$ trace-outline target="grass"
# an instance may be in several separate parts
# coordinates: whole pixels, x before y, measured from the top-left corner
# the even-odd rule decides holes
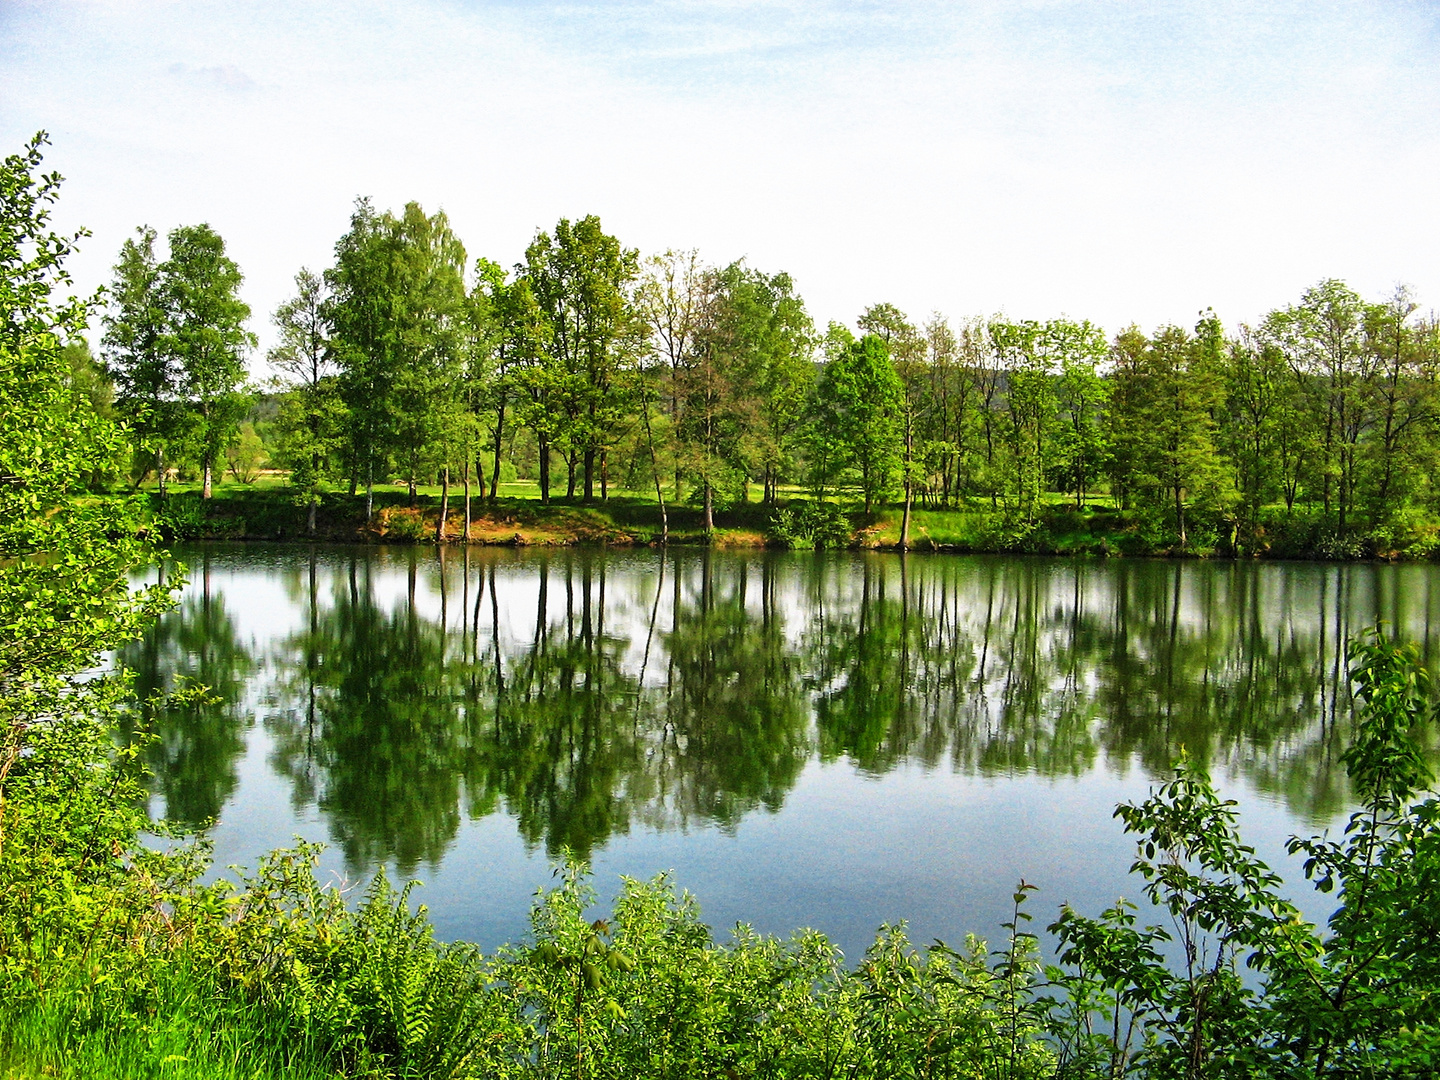
[[[290,1032],[284,1032],[258,1008],[231,1005],[205,978],[184,967],[161,967],[148,1016],[117,1009],[103,998],[103,989],[76,979],[48,988],[41,998],[24,1001],[0,997],[0,1080],[295,1080],[328,1080],[336,1074]]]

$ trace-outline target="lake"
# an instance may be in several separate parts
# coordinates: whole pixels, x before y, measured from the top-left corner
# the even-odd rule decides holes
[[[162,713],[151,755],[154,815],[210,828],[217,865],[244,864],[297,836],[326,843],[323,875],[362,884],[381,866],[399,879],[419,878],[439,936],[492,947],[525,934],[530,900],[565,850],[591,862],[602,901],[614,894],[620,874],[644,879],[664,871],[695,895],[719,936],[739,920],[778,935],[803,926],[823,930],[857,959],[881,923],[908,919],[916,941],[996,935],[1018,879],[1041,887],[1030,908],[1042,927],[1063,900],[1090,914],[1140,888],[1126,873],[1135,849],[1111,817],[1116,802],[1141,798],[1183,750],[1207,763],[1222,790],[1241,802],[1244,833],[1264,857],[1300,877],[1282,850],[1287,835],[1336,827],[1352,804],[1339,758],[1352,720],[1344,673],[1344,640],[1381,617],[1434,658],[1440,626],[1440,567],[656,550],[459,549],[209,545],[177,551],[189,574],[177,608],[118,656],[144,695],[184,677],[211,687],[217,703]],[[1297,895],[1312,918],[1329,912],[1303,889]]]

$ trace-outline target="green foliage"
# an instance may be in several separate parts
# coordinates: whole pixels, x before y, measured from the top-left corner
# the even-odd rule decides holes
[[[1411,800],[1432,780],[1415,738],[1433,710],[1428,679],[1412,646],[1396,645],[1378,630],[1351,644],[1350,676],[1362,708],[1356,737],[1343,759],[1363,803],[1339,840],[1293,838],[1289,851],[1305,855],[1305,874],[1321,892],[1338,891],[1340,903],[1324,932],[1305,922],[1283,893],[1281,880],[1237,836],[1235,805],[1219,798],[1203,772],[1186,761],[1144,804],[1120,806],[1117,815],[1137,838],[1136,863],[1147,900],[1170,915],[1175,932],[1158,925],[1139,927],[1134,906],[1122,902],[1095,920],[1065,908],[1055,926],[1062,964],[1050,976],[1066,992],[1055,1008],[1063,1062],[1072,1075],[1245,1076],[1429,1076],[1440,1051],[1440,1018],[1434,1005],[1440,977],[1435,946],[1440,930],[1430,899],[1440,878],[1440,802]]]
[[[830,459],[826,467],[830,475],[846,467],[857,473],[867,515],[875,504],[893,491],[901,465],[902,435],[900,417],[903,389],[882,337],[868,333],[862,338],[839,347],[823,370],[817,382],[812,421],[814,456]]]
[[[839,505],[831,502],[806,501],[778,508],[774,511],[768,533],[771,540],[781,547],[792,548],[840,549],[849,546],[853,538],[853,530],[847,514]]]
[[[248,484],[252,483],[258,478],[260,471],[269,460],[263,441],[256,431],[253,423],[245,421],[240,424],[239,428],[231,442],[226,448],[226,463],[233,477],[240,482]]]
[[[163,496],[167,461],[188,453],[199,466],[208,498],[215,466],[227,447],[247,407],[245,353],[256,340],[243,326],[251,311],[237,296],[243,279],[237,264],[225,254],[224,240],[208,225],[176,227],[168,236],[169,257],[161,262],[154,253],[155,231],[145,226],[137,230],[140,238],[126,241],[117,262],[104,342],[107,365],[120,392],[121,413],[127,416],[136,449],[154,454]]]

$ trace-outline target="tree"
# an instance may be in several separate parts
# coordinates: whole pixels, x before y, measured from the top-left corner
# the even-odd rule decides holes
[[[290,483],[307,508],[307,532],[314,536],[321,486],[330,471],[333,458],[340,445],[346,417],[340,396],[325,310],[328,296],[324,280],[303,267],[295,277],[296,295],[278,307],[272,320],[280,337],[268,354],[269,363],[290,381],[277,418],[281,458],[290,468]]]
[[[670,250],[646,260],[643,275],[635,296],[638,312],[649,330],[657,369],[663,364],[663,386],[657,390],[669,398],[669,424],[672,434],[680,430],[680,391],[684,369],[694,358],[703,315],[708,270],[700,263],[698,253],[693,250],[678,252]],[[650,414],[642,401],[642,410],[662,514],[662,526],[668,534],[663,495],[659,485],[659,463]],[[682,471],[678,448],[671,446],[674,480],[673,496],[677,501],[681,498]]]
[[[815,380],[813,357],[815,338],[813,323],[788,273],[769,275],[736,262],[719,273],[722,302],[719,314],[733,359],[732,367],[748,387],[746,410],[751,422],[745,436],[751,465],[762,473],[763,500],[772,506],[776,501],[778,484],[791,462]]]
[[[1110,346],[1110,394],[1108,417],[1108,433],[1111,491],[1117,505],[1125,510],[1131,508],[1135,495],[1142,453],[1142,442],[1144,437],[1147,381],[1145,359],[1149,346],[1148,338],[1138,326],[1131,325],[1116,335]]]
[[[1335,514],[1341,534],[1348,528],[1360,474],[1360,441],[1372,420],[1370,390],[1377,356],[1365,346],[1366,306],[1357,294],[1341,281],[1328,278],[1307,290],[1300,303],[1270,313],[1261,325],[1262,338],[1282,350],[1310,401],[1311,419],[1320,437],[1320,485],[1325,515]]]
[[[857,471],[866,513],[871,513],[876,502],[892,490],[902,460],[902,413],[904,391],[882,338],[870,332],[841,350],[825,367],[818,380],[816,424],[832,434],[843,462]]]
[[[394,261],[389,282],[390,315],[397,343],[391,397],[394,450],[407,479],[412,506],[420,476],[440,470],[448,495],[448,474],[458,439],[463,409],[469,307],[464,281],[466,253],[443,211],[427,216],[418,203],[408,203],[399,219],[386,215],[384,223],[392,238]]]
[[[617,239],[603,232],[599,218],[593,214],[573,223],[560,218],[553,236],[541,231],[526,251],[526,273],[537,301],[550,325],[551,349],[564,381],[560,401],[567,416],[563,435],[569,443],[567,497],[574,497],[577,456],[583,472],[584,501],[593,501],[597,463],[604,497],[607,485],[607,456],[622,406],[623,371],[633,362],[636,339],[629,289],[638,273],[638,251],[623,248]]]
[[[110,289],[110,305],[106,313],[102,352],[106,370],[117,388],[117,405],[135,439],[135,452],[153,455],[160,498],[165,499],[168,468],[167,451],[182,438],[186,419],[181,403],[183,374],[173,351],[161,346],[167,323],[161,294],[159,266],[154,248],[157,232],[149,227],[139,227],[136,238],[127,239],[122,246]]]
[[[929,387],[925,362],[927,351],[926,341],[898,308],[888,302],[868,307],[858,322],[859,329],[881,337],[894,366],[901,390],[899,401],[902,454],[900,470],[904,501],[899,542],[901,550],[908,549],[914,485],[924,478],[918,472],[920,464],[917,460],[917,440],[925,414],[932,403],[927,391]]]
[[[1012,507],[1022,523],[1027,525],[1035,523],[1046,484],[1046,473],[1051,463],[1052,437],[1056,409],[1053,375],[1053,357],[1045,342],[1046,327],[1032,320],[1015,323],[997,318],[988,327],[990,340],[1006,379],[1005,442],[1009,457]]]
[[[1107,465],[1110,450],[1105,416],[1111,388],[1098,369],[1108,352],[1103,333],[1087,321],[1077,323],[1064,318],[1046,323],[1047,345],[1058,360],[1059,377],[1056,389],[1058,420],[1056,439],[1056,465],[1075,498],[1076,509],[1083,509],[1088,490]]]
[[[174,356],[174,365],[182,375],[182,393],[192,412],[192,428],[197,445],[203,479],[202,498],[211,498],[214,465],[233,435],[249,402],[242,389],[246,380],[245,351],[255,345],[255,336],[243,328],[251,309],[237,296],[243,279],[237,264],[225,255],[224,240],[207,224],[178,227],[168,235],[169,257],[158,269],[158,285],[165,323],[160,347]]]
[[[339,371],[339,390],[349,416],[348,431],[353,495],[354,479],[364,478],[366,520],[373,516],[373,489],[377,474],[388,465],[393,433],[393,402],[402,354],[402,327],[395,311],[395,281],[401,253],[392,218],[377,214],[367,199],[359,199],[352,214],[349,229],[336,244],[335,266],[324,275],[331,294],[323,309],[332,334],[333,355]]]
[[[1411,321],[1419,306],[1406,287],[1400,286],[1386,302],[1367,306],[1365,317],[1366,346],[1374,357],[1372,382],[1367,403],[1372,414],[1374,436],[1364,454],[1361,487],[1366,496],[1368,516],[1373,525],[1386,524],[1408,500],[1414,487],[1434,468],[1434,454],[1426,454],[1426,437],[1432,432],[1437,416],[1437,376],[1440,359],[1435,350],[1433,329]]]
[[[114,706],[123,688],[111,679],[92,677],[103,653],[131,637],[166,604],[166,589],[130,589],[130,573],[151,556],[131,504],[122,500],[77,501],[74,496],[96,460],[103,460],[123,446],[121,434],[72,381],[62,343],[81,339],[98,298],[65,296],[73,287],[64,265],[84,231],[66,237],[51,231],[49,216],[62,182],[58,174],[40,174],[44,133],[0,163],[0,619],[4,647],[0,651],[0,919],[48,943],[54,926],[75,918],[75,897],[87,896],[86,925],[99,927],[89,912],[106,909],[99,886],[126,872],[111,852],[112,839],[132,834],[138,814],[125,803],[134,788],[119,785],[123,771],[103,771],[125,796],[108,805],[100,800],[97,765],[112,749]],[[26,943],[6,941],[7,956],[15,963]],[[56,865],[65,865],[64,881],[57,887]]]
[[[247,485],[254,482],[269,459],[264,443],[251,421],[243,421],[225,450],[225,460],[231,474],[238,481]]]
[[[1153,335],[1140,363],[1143,410],[1137,470],[1144,489],[1170,502],[1176,538],[1182,550],[1188,543],[1186,508],[1191,501],[1210,509],[1222,509],[1226,500],[1226,472],[1217,447],[1217,415],[1224,401],[1221,374],[1223,339],[1218,319],[1206,312],[1198,324],[1195,339],[1180,327],[1164,326]]]
[[[680,406],[680,422],[677,431],[681,461],[693,484],[699,485],[706,535],[713,534],[715,491],[734,492],[743,488],[748,474],[747,436],[756,426],[755,400],[746,377],[751,357],[730,304],[724,273],[707,273],[691,359],[681,370],[677,395]]]

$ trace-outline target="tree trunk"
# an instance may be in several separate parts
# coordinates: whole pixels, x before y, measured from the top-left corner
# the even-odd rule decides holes
[[[312,494],[308,504],[307,521],[307,532],[310,537],[314,537],[317,530],[317,510],[318,500],[316,496]]]
[[[899,546],[901,550],[908,550],[912,503],[912,487],[908,478],[905,483],[904,500]]]
[[[608,450],[602,448],[600,452],[600,479],[601,501],[604,502],[608,500]]]
[[[450,470],[448,464],[442,469],[442,495],[440,512],[436,528],[436,542],[442,545],[445,541],[448,512],[448,505],[450,485]]]
[[[211,431],[209,426],[210,412],[209,403],[202,403],[202,414],[204,421],[204,429],[205,449],[202,456],[203,481],[202,486],[202,498],[209,500],[212,496],[213,451],[211,444]]]
[[[913,495],[912,474],[913,434],[907,416],[907,426],[905,435],[904,474],[903,486],[904,498],[899,544],[900,550],[908,550],[909,542],[909,533]]]
[[[494,434],[492,474],[489,501],[493,507],[498,499],[498,489],[502,451],[502,444],[505,414],[505,404],[503,396],[497,408],[497,421]],[[548,451],[542,451],[543,455],[548,458]]]
[[[538,437],[538,465],[541,503],[548,506],[550,502],[550,452],[548,438],[542,435]]]
[[[668,518],[658,464],[658,460],[648,408],[648,402],[642,399],[642,415],[650,456],[658,504],[662,523],[661,544],[668,545]]]
[[[372,455],[367,463],[365,507],[365,516],[367,524],[372,520],[373,513],[374,464]]]
[[[1177,525],[1177,531],[1182,551],[1186,546],[1187,542],[1183,509],[1183,497],[1182,488],[1177,485],[1174,490]]]
[[[410,508],[415,508],[417,504],[417,485],[413,470],[411,470],[411,474],[408,479],[408,496]]]
[[[156,463],[158,490],[160,502],[163,506],[166,496],[166,468],[164,451],[162,447],[156,449]]]
[[[464,494],[464,520],[462,536],[463,541],[467,544],[471,541],[471,495],[470,472],[470,459],[467,451],[464,463],[463,472]]]
[[[704,513],[704,526],[707,539],[713,534],[714,527],[712,488],[707,478],[704,483],[703,493]]]

